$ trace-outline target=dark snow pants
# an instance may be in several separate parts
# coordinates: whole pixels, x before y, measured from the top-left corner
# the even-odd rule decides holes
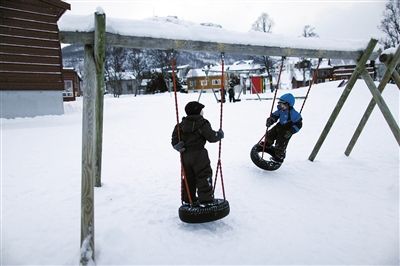
[[[202,203],[202,202],[213,201],[212,169],[211,168],[207,150],[203,148],[204,149],[198,150],[186,151],[182,153],[182,160],[185,173],[188,184],[191,198],[194,203],[197,200]],[[182,200],[188,203],[189,201],[186,188],[184,182],[182,182]],[[197,191],[197,198],[196,195],[196,189]]]
[[[291,127],[292,127],[291,123],[286,124],[282,125],[279,123],[276,125],[267,132],[266,139],[266,147],[271,147],[274,143],[275,141],[275,154],[277,158],[282,160],[285,158],[287,146],[292,135],[291,132]]]

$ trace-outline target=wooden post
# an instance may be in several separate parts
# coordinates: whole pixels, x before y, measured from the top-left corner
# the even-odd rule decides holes
[[[397,51],[398,51],[400,47],[398,47],[395,53],[387,54],[382,54],[379,56],[379,60],[385,64],[387,68],[389,68],[389,64],[392,62],[393,65],[393,57],[397,57],[395,55]],[[400,76],[398,72],[396,70],[397,64],[399,63],[398,61],[396,65],[395,63],[394,65],[394,69],[392,75],[392,77],[396,84],[399,89],[400,89]]]
[[[362,74],[361,74],[371,92],[373,96],[374,101],[376,102],[382,113],[397,141],[400,146],[400,130],[397,124],[388,107],[382,97],[379,91],[375,85],[374,82],[368,72],[368,71],[364,70]]]
[[[378,41],[375,39],[371,39],[368,44],[367,47],[358,61],[357,65],[347,84],[332,113],[328,120],[328,121],[315,146],[314,147],[312,152],[309,157],[309,160],[312,161],[314,160],[318,152],[329,132],[333,124],[345,102],[353,87],[362,71],[365,69],[365,65],[367,61],[370,57]]]
[[[96,118],[95,153],[95,187],[101,187],[101,177],[102,155],[103,124],[103,117],[104,95],[105,88],[104,77],[105,48],[105,14],[96,12],[95,15],[95,21],[94,44],[94,53],[96,69],[96,88],[97,90],[95,107],[96,109]]]
[[[345,151],[345,156],[349,156],[361,133],[371,114],[376,104],[376,102],[374,98],[370,100],[370,102],[353,135]],[[390,60],[385,62],[387,62],[387,68],[381,81],[377,89],[381,94],[386,85],[395,71],[395,68],[398,63],[400,56],[400,48],[398,48],[394,56],[390,58]]]
[[[96,128],[95,121],[96,77],[96,68],[94,60],[93,49],[93,45],[85,45],[84,70],[84,83],[82,131],[82,167],[81,202],[81,246],[80,265],[87,265],[92,259],[94,262],[94,192],[95,162],[95,134]]]
[[[396,84],[399,89],[400,89],[400,76],[399,74],[395,69],[392,74],[392,77]]]

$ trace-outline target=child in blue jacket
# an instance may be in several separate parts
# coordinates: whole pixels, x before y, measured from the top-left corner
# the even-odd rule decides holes
[[[267,131],[265,144],[266,148],[272,148],[275,141],[274,150],[275,154],[271,159],[276,162],[282,163],[285,157],[286,151],[287,146],[292,135],[296,133],[301,129],[302,125],[302,119],[301,114],[294,109],[295,97],[290,93],[282,95],[279,99],[277,109],[267,120],[266,123],[267,128],[278,122],[274,127]]]

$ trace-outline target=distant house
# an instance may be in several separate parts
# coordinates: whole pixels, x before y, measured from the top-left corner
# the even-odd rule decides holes
[[[316,67],[317,69],[317,65],[312,66],[311,69],[312,73],[311,74],[313,77],[315,70],[317,73],[317,77],[315,83],[321,83],[331,81],[333,76],[333,67],[330,62],[330,60],[322,60],[318,69],[318,71],[317,70]]]
[[[221,72],[217,72],[207,71],[207,75],[206,76],[206,72],[201,69],[190,69],[187,74],[186,76],[187,84],[188,91],[212,90],[213,89],[217,90],[221,89]],[[226,73],[225,74],[225,79],[224,77],[225,84],[225,88],[227,88],[228,82],[228,77]]]
[[[298,88],[301,87],[308,86],[310,82],[310,78],[309,71],[305,71],[303,74],[303,69],[292,68],[292,89]],[[305,78],[305,82],[304,80]]]
[[[356,67],[356,64],[352,65],[341,65],[335,66],[333,67],[332,80],[341,80],[345,79],[347,80],[350,78]],[[371,76],[375,81],[376,77],[376,70],[375,65],[372,61],[372,63],[366,65],[366,69]]]
[[[75,98],[81,95],[81,84],[82,80],[78,74],[74,69],[65,68],[64,67],[62,71],[63,75],[64,84],[63,99],[65,101],[75,101]]]
[[[107,92],[113,93],[115,95],[129,94],[133,94],[136,90],[138,86],[135,76],[131,71],[122,71],[124,72],[115,73],[111,73],[111,78],[109,78],[106,82],[106,88]]]
[[[255,74],[260,74],[264,72],[265,68],[265,67],[255,63],[254,62],[253,60],[239,60],[241,61],[237,61],[227,67],[227,72]]]
[[[70,9],[70,5],[60,0],[0,0],[0,38],[1,42],[0,49],[0,87],[2,111],[0,117],[7,118],[56,114],[63,114],[63,96],[64,84],[62,72],[62,62],[58,28],[57,23],[62,14],[68,9]]]
[[[316,83],[326,82],[327,81],[349,79],[353,73],[356,67],[356,62],[353,60],[347,60],[329,59],[327,60],[323,60],[320,65],[317,75],[317,79]],[[371,61],[366,65],[366,69],[374,80],[376,77],[376,70],[374,61]],[[312,72],[316,71],[316,66],[312,66]]]

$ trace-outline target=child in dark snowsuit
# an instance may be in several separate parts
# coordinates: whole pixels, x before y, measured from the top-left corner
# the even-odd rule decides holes
[[[267,128],[271,126],[279,120],[279,123],[275,125],[272,129],[268,130],[266,136],[266,141],[265,146],[270,149],[275,142],[274,150],[275,154],[271,159],[277,162],[282,163],[285,157],[286,152],[286,148],[292,135],[296,133],[301,129],[302,125],[302,119],[301,114],[297,112],[294,108],[295,98],[291,93],[283,94],[279,99],[277,109],[267,120],[266,123]]]
[[[186,115],[179,124],[179,127],[175,126],[172,135],[171,143],[174,149],[182,153],[181,154],[182,162],[189,188],[191,198],[193,203],[199,202],[201,204],[212,203],[214,199],[213,197],[212,170],[207,150],[204,148],[206,141],[213,142],[217,142],[224,137],[224,133],[221,128],[218,132],[213,130],[208,120],[204,119],[202,110],[205,106],[197,102],[193,101],[188,103],[185,108]],[[190,203],[185,186],[182,190],[182,198],[185,203]],[[180,132],[180,141],[178,137],[178,129]]]
[[[229,88],[228,92],[229,96],[229,102],[235,102],[235,92],[233,87]]]

